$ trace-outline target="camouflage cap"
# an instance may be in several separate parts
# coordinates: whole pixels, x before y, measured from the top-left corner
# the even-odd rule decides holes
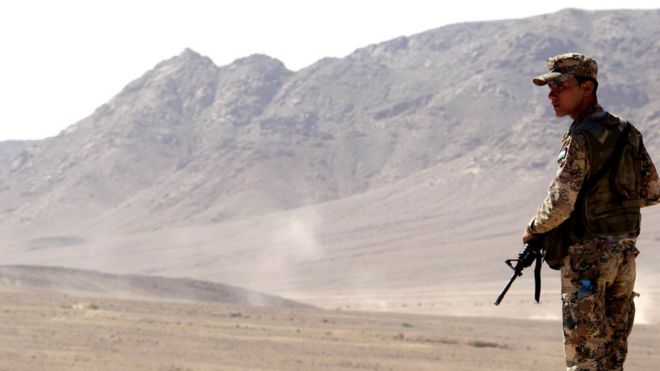
[[[548,58],[547,65],[549,72],[543,75],[535,77],[533,80],[534,84],[541,86],[545,85],[549,82],[555,82],[560,83],[566,81],[572,76],[576,76],[587,77],[597,79],[597,62],[591,58],[579,53],[568,53]]]

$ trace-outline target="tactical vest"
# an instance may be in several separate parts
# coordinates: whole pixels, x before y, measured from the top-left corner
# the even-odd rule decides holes
[[[571,134],[583,133],[587,139],[589,150],[589,173],[584,182],[576,203],[574,214],[575,218],[574,231],[578,239],[587,238],[597,235],[603,235],[624,236],[632,234],[636,236],[639,234],[641,217],[640,211],[641,199],[640,193],[641,187],[641,169],[640,156],[641,134],[631,126],[619,159],[614,159],[608,170],[594,182],[589,182],[589,177],[593,175],[606,164],[614,151],[615,145],[625,126],[630,124],[618,117],[606,112],[602,112],[588,117],[577,123]],[[589,189],[585,189],[585,183]]]

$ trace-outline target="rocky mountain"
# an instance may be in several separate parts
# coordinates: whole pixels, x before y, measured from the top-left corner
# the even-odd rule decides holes
[[[11,140],[6,141],[0,141],[0,164],[4,164],[10,160],[18,153],[30,146],[35,141],[27,141]]]
[[[569,9],[556,14],[520,20],[459,24],[362,48],[343,59],[324,59],[296,73],[286,70],[282,63],[266,56],[254,55],[222,67],[190,50],[157,65],[90,116],[60,134],[18,154],[9,167],[3,168],[0,198],[3,225],[29,232],[35,225],[79,228],[82,219],[97,227],[128,229],[157,228],[170,224],[213,222],[296,207],[356,194],[436,165],[456,160],[475,162],[471,166],[485,168],[504,163],[526,170],[545,166],[555,144],[546,142],[563,129],[547,124],[550,108],[542,103],[544,91],[530,86],[529,77],[543,71],[545,57],[569,50],[581,50],[596,57],[602,64],[601,99],[608,108],[650,128],[660,120],[660,113],[653,98],[658,96],[658,62],[655,57],[658,47],[657,11],[590,12]],[[648,136],[651,148],[657,143],[654,132]],[[524,160],[517,159],[519,152],[526,152]]]
[[[582,51],[600,61],[599,100],[608,109],[629,119],[641,129],[650,152],[660,151],[660,64],[660,10],[628,11],[586,11],[569,9],[553,14],[515,20],[457,24],[360,48],[343,59],[327,58],[295,73],[271,57],[256,54],[221,67],[190,49],[157,65],[88,117],[55,136],[19,152],[10,161],[0,162],[0,226],[6,263],[62,265],[127,273],[182,275],[230,283],[324,304],[331,297],[365,298],[364,291],[414,288],[417,297],[429,294],[420,287],[488,286],[496,275],[507,275],[491,263],[504,252],[493,248],[495,242],[515,252],[521,230],[543,196],[566,121],[553,118],[545,89],[532,86],[531,77],[544,72],[546,57],[570,51]],[[465,272],[452,269],[474,263],[475,253],[479,263]]]

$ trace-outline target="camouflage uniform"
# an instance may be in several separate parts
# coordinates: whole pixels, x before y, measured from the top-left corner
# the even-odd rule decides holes
[[[637,231],[612,235],[591,235],[572,244],[568,249],[568,254],[561,269],[562,308],[565,351],[567,370],[622,370],[627,351],[627,338],[632,328],[635,310],[633,299],[637,294],[633,292],[635,277],[635,257],[640,253],[635,246]],[[581,121],[595,115],[604,115],[602,108],[596,104],[582,118],[574,121],[568,133],[564,135],[558,158],[559,169],[549,188],[547,196],[528,226],[528,231],[533,234],[544,233],[557,227],[569,217],[574,209],[581,187],[590,174],[590,146],[585,134],[574,130]],[[549,81],[565,81],[565,76],[573,74],[596,78],[596,62],[580,54],[567,54],[548,59],[549,73],[534,79],[536,85],[543,85]],[[656,204],[660,199],[660,180],[651,160],[642,143],[640,151],[641,184],[640,193],[640,207]],[[634,135],[642,136],[636,129],[632,128]]]

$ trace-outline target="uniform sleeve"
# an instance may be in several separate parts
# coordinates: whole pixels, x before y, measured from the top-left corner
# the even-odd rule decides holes
[[[577,197],[581,186],[589,170],[589,161],[587,141],[583,134],[578,134],[567,139],[567,143],[564,148],[566,149],[564,160],[560,161],[560,166],[556,175],[550,184],[547,195],[545,199],[528,226],[528,231],[533,234],[544,233],[549,231],[557,227],[569,217],[574,208]]]
[[[656,169],[650,157],[643,144],[641,146],[641,189],[640,193],[641,199],[641,207],[654,205],[660,202],[660,180]]]

